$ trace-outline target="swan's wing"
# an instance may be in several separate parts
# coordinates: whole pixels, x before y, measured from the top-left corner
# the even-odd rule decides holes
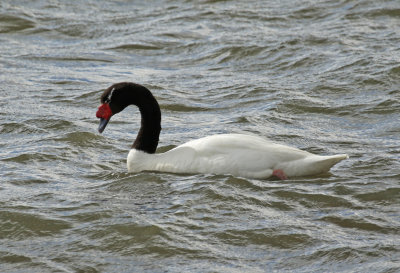
[[[285,161],[290,161],[300,159],[310,155],[308,152],[284,145],[274,143],[266,139],[256,136],[237,134],[223,134],[219,135],[210,136],[191,141],[177,147],[191,147],[198,153],[204,156],[211,156],[221,154],[229,155],[235,158],[239,157],[242,161],[246,159],[252,161],[257,160],[278,161],[276,162]]]
[[[174,149],[178,151],[183,148],[191,148],[194,154],[193,159],[193,166],[199,166],[198,171],[203,171],[210,170],[215,173],[230,173],[238,176],[255,177],[267,177],[271,175],[273,170],[279,163],[304,159],[312,154],[305,151],[283,145],[277,144],[265,139],[258,137],[249,135],[229,134],[224,135],[214,135],[188,142]]]
[[[273,171],[272,166],[274,162],[270,163],[263,153],[243,147],[235,147],[230,145],[223,147],[217,145],[215,146],[200,147],[196,145],[181,145],[165,153],[158,155],[157,166],[157,170],[170,172],[185,173],[200,173],[229,174],[237,176],[260,178],[270,177]]]

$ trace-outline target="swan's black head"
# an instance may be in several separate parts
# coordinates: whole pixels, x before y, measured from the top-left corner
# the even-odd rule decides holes
[[[100,102],[101,100],[101,105],[98,110],[95,117],[100,118],[100,122],[98,130],[101,134],[103,132],[109,121],[114,114],[118,113],[124,109],[127,105],[124,106],[124,99],[123,101],[124,93],[123,95],[125,89],[128,89],[129,83],[119,83],[111,86],[104,91],[101,97]]]
[[[159,108],[158,104],[153,96],[149,90],[143,86],[138,84],[127,82],[123,82],[114,84],[106,89],[101,96],[101,105],[98,109],[95,117],[100,118],[100,122],[98,130],[101,134],[107,125],[112,116],[120,112],[129,105],[133,104],[138,106],[142,114],[146,115],[155,111],[159,113]]]

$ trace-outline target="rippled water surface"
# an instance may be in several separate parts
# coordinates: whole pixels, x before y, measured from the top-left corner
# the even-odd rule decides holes
[[[0,6],[0,272],[272,272],[397,272],[400,268],[400,6],[398,0],[360,1],[100,1],[15,1],[1,0]],[[351,157],[337,165],[326,175],[285,180],[252,180],[229,176],[203,175],[181,175],[148,172],[132,174],[126,172],[126,156],[140,125],[139,111],[132,107],[115,117],[103,135],[98,134],[95,114],[102,90],[119,81],[139,82],[152,90],[161,107],[163,117],[159,151],[164,151],[191,139],[217,133],[245,133],[254,134],[319,154],[346,153]]]

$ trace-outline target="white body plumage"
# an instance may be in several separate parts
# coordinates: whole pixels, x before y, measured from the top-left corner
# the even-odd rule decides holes
[[[274,170],[282,170],[287,177],[315,175],[326,172],[334,165],[349,156],[343,154],[328,156],[321,156],[283,145],[274,143],[261,137],[241,134],[223,134],[219,135],[213,135],[190,141],[164,153],[155,154],[151,154],[135,149],[131,149],[128,155],[127,162],[128,172],[155,171],[177,173],[199,173],[230,174],[235,176],[251,178],[267,178],[273,175]]]

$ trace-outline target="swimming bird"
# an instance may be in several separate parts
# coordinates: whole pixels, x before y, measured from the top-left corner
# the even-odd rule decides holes
[[[208,136],[190,141],[163,153],[155,153],[158,144],[161,127],[161,111],[158,103],[149,89],[139,84],[127,82],[120,82],[112,85],[105,90],[101,96],[101,104],[96,114],[100,121],[98,130],[102,134],[112,116],[120,112],[130,105],[138,106],[141,116],[141,126],[127,158],[127,167],[129,172],[154,171],[176,173],[201,173],[229,175],[240,177],[262,179],[274,176],[280,179],[286,179],[291,177],[317,175],[329,171],[332,166],[344,159],[349,157],[345,154],[326,156],[316,155],[306,151],[280,144],[277,144],[258,136],[242,134],[220,134]]]

